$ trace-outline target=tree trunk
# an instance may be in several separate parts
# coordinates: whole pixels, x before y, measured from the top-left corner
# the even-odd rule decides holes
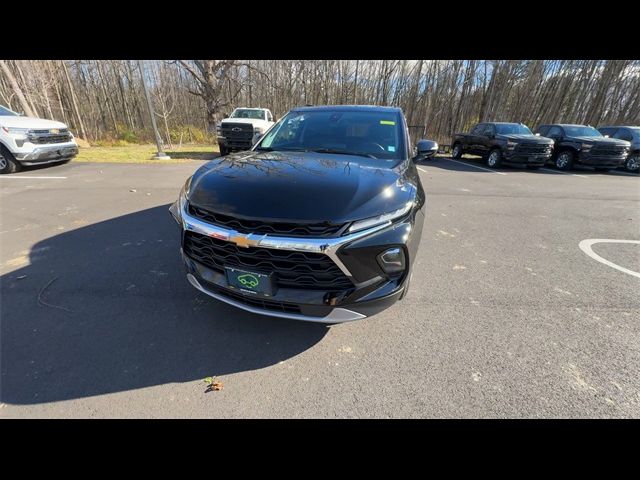
[[[8,67],[4,60],[0,60],[0,68],[8,80],[14,92],[17,97],[24,112],[28,116],[35,116],[34,112],[31,109],[16,79]]]

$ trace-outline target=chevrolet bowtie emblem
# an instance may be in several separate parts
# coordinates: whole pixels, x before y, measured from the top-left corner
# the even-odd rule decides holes
[[[229,237],[229,241],[230,241],[236,244],[237,246],[245,248],[250,248],[248,247],[253,246],[257,245],[258,241],[249,238],[249,237],[242,235],[237,235],[235,236],[233,235]]]
[[[50,133],[53,134],[58,134],[60,132],[59,129],[50,129]]]

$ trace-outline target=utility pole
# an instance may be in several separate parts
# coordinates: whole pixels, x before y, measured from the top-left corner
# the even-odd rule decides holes
[[[144,72],[143,64],[141,60],[138,60],[138,64],[140,70],[143,88],[147,102],[153,128],[158,151],[156,155],[151,158],[158,160],[167,160],[171,158],[163,152],[161,139],[158,130],[155,118],[154,110],[152,100],[147,87]]]

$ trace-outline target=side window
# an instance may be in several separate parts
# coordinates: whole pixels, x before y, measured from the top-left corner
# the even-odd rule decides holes
[[[562,131],[560,127],[554,126],[550,128],[546,136],[551,137],[556,137],[554,138],[561,137],[562,137]]]
[[[483,130],[485,126],[485,124],[478,124],[472,129],[471,134],[476,135],[481,135]]]
[[[633,141],[633,137],[630,132],[629,132],[625,129],[618,129],[618,130],[613,137],[614,138],[620,139],[632,142]]]
[[[495,135],[495,126],[490,124],[486,124],[481,135],[488,137],[492,135]]]

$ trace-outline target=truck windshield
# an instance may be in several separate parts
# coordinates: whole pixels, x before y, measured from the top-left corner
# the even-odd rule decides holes
[[[530,129],[524,125],[518,124],[496,124],[496,130],[497,134],[516,134],[533,135]]]
[[[256,146],[255,150],[279,151],[294,150],[360,156],[379,159],[397,160],[405,157],[405,148],[400,115],[396,112],[333,110],[318,110],[314,111],[291,111],[275,125]]]
[[[260,119],[264,119],[265,117],[264,110],[248,109],[236,109],[229,118],[237,118]]]
[[[18,114],[4,107],[0,106],[0,116],[18,116]]]
[[[586,126],[565,126],[564,129],[567,136],[580,136],[597,137],[601,137],[603,136],[599,131],[592,127]]]

